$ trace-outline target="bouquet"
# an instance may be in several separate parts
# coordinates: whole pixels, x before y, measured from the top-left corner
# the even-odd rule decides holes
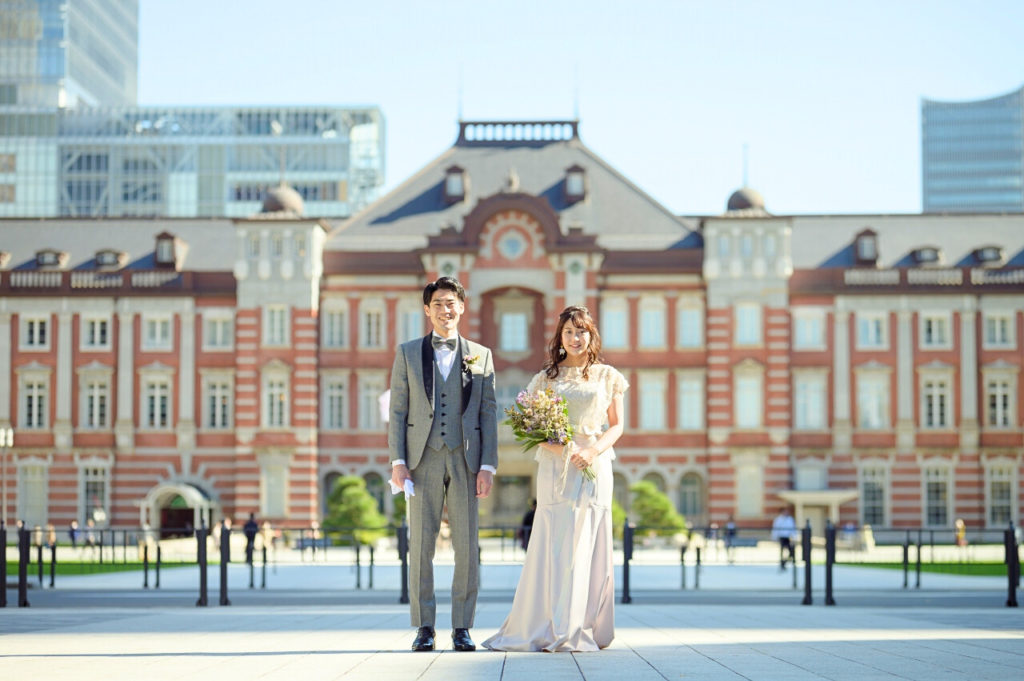
[[[550,389],[532,392],[520,391],[513,406],[505,409],[505,413],[508,417],[503,423],[510,426],[517,441],[523,445],[523,451],[527,451],[544,442],[568,446],[572,444],[573,428],[569,421],[568,404],[563,398]],[[596,473],[588,466],[581,472],[586,479],[593,481]]]

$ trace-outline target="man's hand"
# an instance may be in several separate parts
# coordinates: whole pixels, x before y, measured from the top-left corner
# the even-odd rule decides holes
[[[493,485],[493,475],[490,471],[482,470],[477,473],[476,482],[476,494],[477,498],[485,498],[489,495]]]
[[[404,489],[404,481],[407,479],[411,479],[411,475],[407,466],[403,464],[397,464],[392,467],[392,475],[391,480],[399,489]]]

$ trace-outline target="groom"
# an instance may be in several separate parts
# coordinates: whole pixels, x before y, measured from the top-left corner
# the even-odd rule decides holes
[[[414,482],[414,495],[407,498],[410,536],[410,580],[411,624],[419,629],[411,649],[418,651],[434,650],[436,606],[432,560],[445,504],[447,508],[455,559],[451,604],[453,649],[460,651],[476,650],[468,630],[473,625],[478,588],[478,499],[489,496],[497,466],[497,417],[493,364],[490,349],[458,336],[458,324],[464,311],[465,290],[455,278],[443,277],[425,287],[423,294],[424,310],[434,329],[428,336],[399,345],[391,375],[389,442],[393,483],[402,488],[408,478]]]

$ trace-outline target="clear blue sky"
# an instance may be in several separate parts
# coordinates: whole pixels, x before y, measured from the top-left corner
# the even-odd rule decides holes
[[[1000,95],[1024,85],[1024,1],[1010,0],[727,1],[611,0],[494,2],[487,0],[290,0],[141,0],[139,99],[140,105],[371,104],[381,106],[387,121],[387,189],[395,186],[454,143],[460,111],[463,119],[567,119],[579,114],[583,142],[669,209],[680,214],[718,214],[743,179],[743,145],[749,145],[749,184],[763,193],[769,211],[777,214],[918,212],[920,208],[920,99],[970,99]]]

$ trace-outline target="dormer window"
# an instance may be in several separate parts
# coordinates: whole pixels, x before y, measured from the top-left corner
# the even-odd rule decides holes
[[[156,236],[156,241],[155,260],[157,265],[163,267],[177,267],[177,239],[172,233],[164,232]]]
[[[68,258],[68,254],[54,249],[44,249],[37,252],[36,257],[36,265],[40,268],[62,268],[66,263]]]
[[[460,202],[464,200],[466,195],[466,177],[465,170],[461,167],[456,165],[448,168],[446,172],[444,187],[444,198],[445,202],[450,204]]]
[[[127,259],[127,253],[110,249],[97,251],[95,259],[96,266],[100,268],[111,269],[121,267]]]
[[[985,246],[975,249],[973,254],[976,261],[985,266],[997,266],[1003,263],[1004,256],[1002,247],[996,246]]]
[[[584,168],[578,165],[573,165],[566,169],[565,184],[565,198],[568,203],[574,203],[585,198],[586,192],[586,178]]]
[[[926,246],[914,250],[913,255],[914,261],[918,264],[923,266],[940,264],[942,259],[941,252],[938,248],[931,246]]]
[[[858,265],[869,266],[876,266],[878,258],[877,235],[872,229],[866,229],[858,233],[855,239],[855,257]]]

